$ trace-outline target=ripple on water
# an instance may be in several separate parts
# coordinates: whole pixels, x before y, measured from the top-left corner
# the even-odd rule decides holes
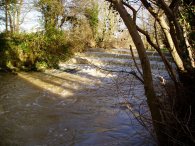
[[[143,95],[143,86],[135,87],[138,93],[134,94],[131,92],[127,94],[125,91],[128,91],[127,84],[125,86],[121,86],[120,92],[118,92],[116,84],[112,84],[118,81],[114,79],[117,74],[112,75],[108,75],[105,73],[99,73],[91,68],[88,68],[88,72],[82,71],[70,76],[69,74],[59,71],[48,71],[46,77],[44,73],[20,73],[22,74],[17,76],[7,75],[3,75],[2,81],[0,83],[0,100],[0,117],[0,138],[5,140],[1,144],[8,144],[29,146],[34,145],[53,145],[62,146],[67,145],[84,146],[88,145],[103,146],[111,146],[115,145],[120,146],[139,145],[143,145],[144,137],[140,137],[140,134],[147,133],[136,121],[128,111],[114,105],[125,100],[119,95],[122,94],[129,99],[130,96],[137,95],[136,99],[131,97],[131,99],[138,100],[140,95]],[[133,79],[127,80],[125,79],[123,82],[131,81]],[[95,84],[97,80],[101,80],[102,81]],[[59,94],[55,93],[59,90]]]

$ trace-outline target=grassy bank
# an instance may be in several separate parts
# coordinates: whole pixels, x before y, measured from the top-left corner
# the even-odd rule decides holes
[[[65,32],[53,30],[47,33],[40,32],[36,33],[24,34],[15,34],[1,33],[0,36],[0,69],[3,70],[9,71],[10,70],[26,70],[24,71],[36,70],[40,71],[49,68],[58,68],[58,65],[59,61],[65,61],[67,60],[74,55],[74,53],[79,51],[83,51],[85,47],[85,42],[81,40],[71,39],[68,36]]]

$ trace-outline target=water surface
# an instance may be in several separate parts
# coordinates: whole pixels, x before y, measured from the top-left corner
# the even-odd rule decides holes
[[[143,85],[131,75],[119,73],[106,72],[85,64],[77,65],[79,64],[66,65],[62,64],[60,70],[49,70],[45,72],[21,72],[16,75],[5,73],[0,73],[0,145],[3,146],[84,146],[140,146],[155,145],[154,140],[148,132],[148,129],[144,128],[136,119],[140,119],[140,114],[146,117],[144,124],[151,124],[146,121],[150,118],[146,104]],[[67,67],[78,68],[75,72],[68,72]],[[116,70],[117,66],[113,68]]]

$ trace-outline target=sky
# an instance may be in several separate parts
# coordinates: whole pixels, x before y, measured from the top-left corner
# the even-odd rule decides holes
[[[20,27],[21,31],[33,32],[37,30],[41,29],[40,22],[41,24],[41,13],[40,13],[36,11],[32,10],[32,11],[28,13],[25,17],[23,22]]]

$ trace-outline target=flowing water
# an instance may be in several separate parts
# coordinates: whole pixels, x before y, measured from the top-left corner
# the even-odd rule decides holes
[[[131,75],[124,71],[133,71],[133,63],[125,51],[127,49],[120,49],[107,52],[88,52],[78,55],[68,63],[60,63],[60,70],[48,70],[44,72],[21,72],[16,75],[1,73],[0,76],[0,145],[3,146],[88,146],[129,146],[155,145],[155,141],[146,127],[141,125],[136,119],[139,119],[140,114],[150,119],[142,84]],[[163,66],[159,61],[159,56],[154,56],[152,60],[155,75],[159,74],[168,79],[168,77],[165,71],[163,71]],[[151,122],[143,122],[151,128]],[[109,72],[102,69],[114,70],[115,72]],[[116,72],[123,69],[123,73]]]

